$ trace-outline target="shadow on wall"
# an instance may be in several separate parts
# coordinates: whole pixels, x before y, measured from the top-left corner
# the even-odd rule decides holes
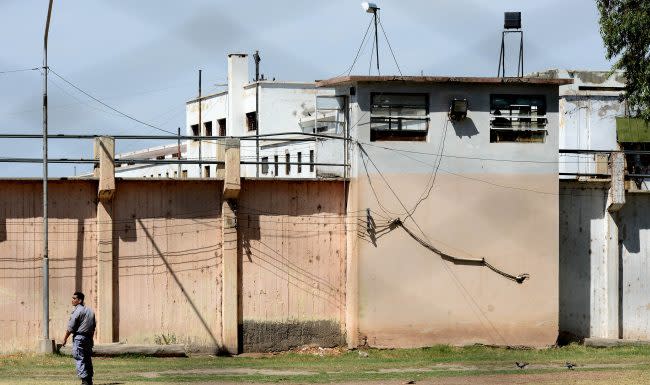
[[[560,345],[590,337],[591,311],[591,261],[593,253],[602,252],[602,247],[598,248],[596,244],[601,246],[604,239],[604,228],[603,221],[605,213],[606,198],[607,190],[598,188],[588,189],[566,186],[560,184],[559,211],[559,306],[559,335],[557,341]],[[592,246],[599,249],[593,251]]]
[[[471,118],[468,117],[459,121],[453,120],[451,121],[456,135],[460,138],[466,136],[469,138],[478,134],[479,132],[475,124]]]

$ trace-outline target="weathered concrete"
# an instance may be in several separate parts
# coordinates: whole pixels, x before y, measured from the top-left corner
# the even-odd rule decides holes
[[[338,323],[333,321],[300,321],[278,322],[262,322],[249,320],[243,322],[242,329],[243,352],[266,352],[287,350],[304,345],[313,344],[326,348],[339,346],[345,343],[345,338]]]
[[[107,137],[96,138],[95,144],[96,152],[95,156],[99,159],[99,178],[97,212],[97,225],[98,229],[97,240],[97,320],[97,338],[100,343],[114,342],[114,329],[113,316],[114,304],[113,297],[115,293],[114,288],[114,282],[113,223],[113,200],[115,193],[114,139]]]
[[[239,283],[237,245],[238,241],[237,234],[237,222],[235,208],[235,202],[231,201],[222,201],[222,257],[223,255],[222,277],[223,285],[221,306],[222,316],[222,326],[223,344],[226,350],[232,354],[237,354],[239,351],[238,330],[239,316],[239,293],[238,289]]]

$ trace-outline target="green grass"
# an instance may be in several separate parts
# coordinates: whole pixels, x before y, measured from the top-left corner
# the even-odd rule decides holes
[[[650,346],[645,346],[598,349],[575,345],[565,347],[539,350],[519,350],[478,346],[458,348],[446,346],[438,346],[420,349],[366,350],[368,357],[360,357],[357,351],[344,352],[340,355],[330,356],[289,353],[256,357],[223,357],[199,356],[188,358],[154,358],[133,356],[113,358],[94,358],[96,384],[114,383],[163,384],[202,382],[286,382],[309,383],[431,379],[439,377],[501,375],[501,376],[547,374],[569,371],[563,366],[566,361],[576,362],[579,366],[574,372],[621,371],[623,380],[626,374],[634,384],[635,379],[650,377]],[[29,383],[58,384],[75,382],[73,358],[54,355],[48,356],[24,354],[20,355],[0,356],[0,384]],[[514,361],[525,361],[531,364],[529,368],[521,371],[514,366]]]

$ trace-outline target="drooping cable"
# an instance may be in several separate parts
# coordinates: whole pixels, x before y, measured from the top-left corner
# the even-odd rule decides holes
[[[345,74],[350,75],[350,74],[354,67],[358,59],[363,47],[367,37],[368,33],[370,30],[373,21],[371,20],[366,30],[360,45],[359,46],[356,54],[352,63],[348,69],[335,77],[339,77]]]
[[[57,73],[53,69],[49,68],[49,71],[73,88],[82,93],[88,97],[122,116],[137,122],[141,124],[160,131],[174,135],[177,135],[177,133],[170,131],[164,129],[145,122],[136,118],[117,109],[109,105],[80,88]]]
[[[0,71],[0,74],[16,73],[20,72],[33,71],[39,70],[42,68],[40,67],[36,67],[32,68],[26,68],[22,69],[10,70]]]

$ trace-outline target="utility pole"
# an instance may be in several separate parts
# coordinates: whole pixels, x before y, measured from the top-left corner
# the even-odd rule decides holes
[[[198,113],[199,117],[198,122],[199,147],[199,177],[201,178],[203,174],[202,171],[202,143],[201,139],[202,127],[202,99],[201,82],[202,70],[199,70],[198,97]]]
[[[48,101],[47,97],[48,75],[47,47],[53,0],[49,0],[48,10],[44,36],[44,52],[43,69],[44,73],[43,92],[43,243],[42,288],[42,303],[43,307],[42,324],[42,334],[40,344],[40,351],[43,353],[53,353],[53,345],[49,335],[49,263],[48,246],[48,207],[47,203],[48,199],[48,165],[47,161],[48,155]]]
[[[259,64],[261,60],[260,56],[258,51],[256,49],[254,56],[255,66],[256,96],[255,118],[256,138],[256,177],[259,177],[259,142],[259,79]]]

